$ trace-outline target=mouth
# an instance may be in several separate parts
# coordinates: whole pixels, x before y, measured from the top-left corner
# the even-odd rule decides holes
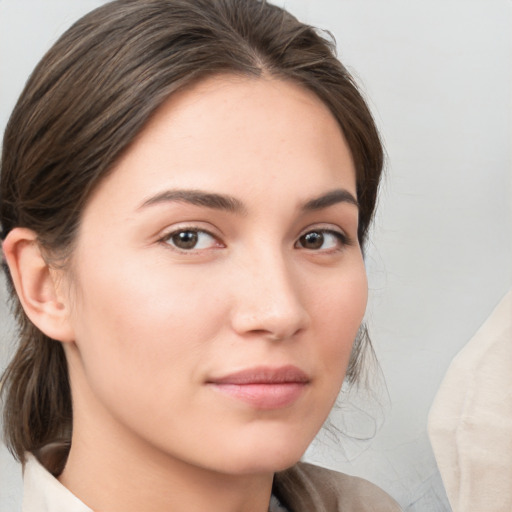
[[[289,365],[277,368],[261,367],[256,367],[206,381],[207,384],[217,391],[231,398],[244,402],[254,408],[262,410],[271,410],[289,407],[300,398],[310,383],[310,379],[305,372],[294,366]]]

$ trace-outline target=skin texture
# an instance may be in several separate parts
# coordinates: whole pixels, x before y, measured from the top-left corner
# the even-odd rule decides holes
[[[73,398],[74,429],[71,453],[60,481],[93,509],[105,511],[266,511],[274,472],[296,463],[323,424],[339,392],[354,339],[366,307],[367,285],[363,260],[357,240],[358,210],[346,197],[356,195],[355,171],[347,144],[332,114],[315,95],[294,84],[269,78],[251,79],[221,75],[175,94],[159,111],[92,196],[86,208],[72,258],[64,274],[33,264],[30,275],[38,275],[37,300],[29,299],[28,278],[14,278],[33,321],[63,342],[68,360]],[[278,392],[257,390],[248,401],[214,383],[223,377],[246,369],[273,370],[293,365],[307,377],[282,404],[272,398]],[[9,236],[4,248],[15,274],[21,276],[37,251],[25,229]],[[228,204],[190,204],[189,191],[229,196]],[[326,206],[310,203],[336,190],[344,192]],[[31,302],[46,305],[30,312]]]

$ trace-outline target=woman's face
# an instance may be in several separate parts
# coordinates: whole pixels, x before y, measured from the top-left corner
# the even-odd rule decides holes
[[[227,76],[211,78],[174,95],[159,111],[92,196],[84,212],[71,265],[70,321],[76,342],[66,344],[73,392],[76,440],[85,435],[124,453],[135,450],[230,474],[281,470],[298,460],[327,417],[342,384],[352,345],[365,309],[367,294],[365,269],[357,239],[358,215],[354,166],[347,144],[332,114],[317,97],[297,85],[274,79],[251,79]]]

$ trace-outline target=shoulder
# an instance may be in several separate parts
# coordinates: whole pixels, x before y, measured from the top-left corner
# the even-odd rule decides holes
[[[275,481],[275,491],[290,508],[292,512],[400,512],[401,509],[397,502],[381,489],[375,485],[361,478],[351,476],[306,463],[299,463],[287,470],[276,474]]]

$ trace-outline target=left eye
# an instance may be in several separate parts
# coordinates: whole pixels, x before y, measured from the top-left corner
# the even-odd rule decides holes
[[[297,244],[299,247],[310,250],[326,250],[338,248],[346,244],[344,234],[333,231],[319,230],[314,230],[304,234],[298,239]]]
[[[205,231],[196,229],[183,229],[169,234],[165,237],[164,241],[170,245],[180,250],[186,251],[189,250],[198,250],[211,248],[217,246],[217,239],[209,233]]]

